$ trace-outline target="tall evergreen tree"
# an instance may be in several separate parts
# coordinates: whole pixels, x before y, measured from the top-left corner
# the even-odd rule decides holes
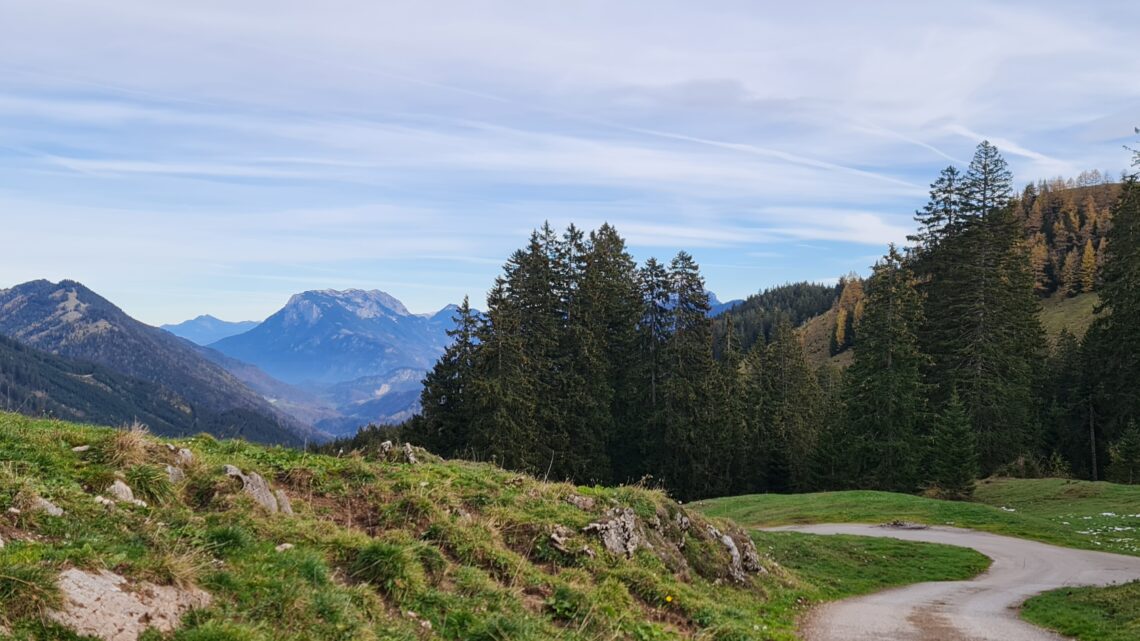
[[[1098,317],[1086,338],[1086,349],[1094,366],[1090,370],[1090,381],[1096,395],[1094,410],[1107,440],[1115,440],[1129,422],[1140,419],[1140,398],[1135,389],[1135,381],[1140,379],[1140,268],[1140,185],[1134,177],[1125,182],[1119,199],[1112,211],[1113,225],[1107,236],[1107,255],[1101,275],[1100,296],[1103,313]]]
[[[801,491],[811,486],[812,453],[819,438],[822,395],[815,375],[806,362],[801,341],[787,321],[781,321],[775,328],[772,340],[764,350],[761,412],[757,429],[751,431],[760,435],[766,446],[766,488],[775,491]]]
[[[957,389],[976,432],[983,471],[990,472],[1024,452],[1036,440],[1033,386],[1038,377],[1044,339],[1037,317],[1038,303],[1019,224],[1008,205],[1012,194],[1009,171],[997,150],[987,142],[981,143],[960,185],[960,223],[943,227],[934,244],[921,246],[915,267],[925,293],[925,325],[920,335],[922,351],[932,356],[928,376],[935,389],[935,407],[946,403],[948,390]],[[932,200],[943,197],[932,192]]]
[[[712,357],[712,336],[708,297],[698,266],[689,254],[681,252],[671,261],[669,273],[672,293],[672,332],[665,346],[667,368],[663,387],[664,419],[663,461],[660,469],[669,487],[682,497],[717,495],[727,490],[729,482],[721,456],[724,434],[716,420],[716,392],[717,367]]]
[[[1128,484],[1140,484],[1140,429],[1134,421],[1125,430],[1119,441],[1111,449],[1111,457],[1110,478],[1118,482]]]
[[[903,258],[892,244],[888,253],[875,267],[867,287],[866,311],[858,326],[860,341],[847,377],[847,424],[862,446],[853,453],[860,462],[860,486],[896,491],[912,491],[918,487],[918,431],[925,408],[925,392],[921,373],[926,360],[919,351],[917,333],[922,323],[922,302],[914,286],[914,275],[903,263]]]
[[[425,378],[421,395],[422,419],[420,436],[424,445],[442,456],[451,457],[461,454],[470,442],[470,429],[473,416],[472,386],[475,378],[476,338],[480,330],[478,317],[469,306],[469,299],[465,296],[454,317],[455,327],[446,331],[452,342]]]
[[[978,466],[974,432],[964,406],[956,393],[952,393],[949,400],[936,421],[932,439],[932,464],[930,470],[929,486],[937,489],[942,497],[963,500],[969,498],[973,495]]]

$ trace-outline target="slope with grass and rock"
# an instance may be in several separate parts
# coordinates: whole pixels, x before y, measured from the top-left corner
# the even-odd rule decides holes
[[[802,534],[757,534],[755,543],[733,522],[706,517],[644,487],[599,488],[539,481],[485,464],[443,460],[411,447],[388,445],[335,457],[200,436],[166,441],[141,430],[113,430],[0,413],[0,625],[15,639],[278,640],[323,639],[725,639],[793,639],[796,617],[813,603],[910,582],[967,578],[986,568],[985,558],[953,547],[850,539],[824,545]]]

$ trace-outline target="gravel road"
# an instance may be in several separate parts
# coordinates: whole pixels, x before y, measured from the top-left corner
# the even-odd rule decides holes
[[[1104,585],[1140,579],[1140,558],[1060,547],[1004,536],[949,527],[909,530],[854,524],[828,524],[771,528],[775,531],[792,531],[816,534],[846,534],[940,543],[972,548],[994,560],[988,572],[968,581],[922,583],[831,603],[817,608],[807,618],[802,634],[807,641],[1059,641],[1065,638],[1018,619],[1019,604],[1034,594],[1065,586]]]

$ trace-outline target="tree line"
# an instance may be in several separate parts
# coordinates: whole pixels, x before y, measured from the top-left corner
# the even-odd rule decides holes
[[[803,310],[852,288],[838,341],[857,336],[853,362],[845,369],[809,366],[790,314],[776,314],[768,326],[760,319],[745,334],[736,330],[732,313],[711,320],[705,283],[692,256],[682,251],[666,264],[651,258],[638,266],[616,230],[608,224],[588,233],[571,226],[560,234],[545,224],[507,262],[489,294],[486,314],[474,312],[466,301],[458,310],[452,343],[425,379],[421,414],[404,426],[402,436],[445,456],[493,461],[505,467],[580,483],[658,482],[682,499],[728,494],[858,488],[932,492],[953,498],[970,495],[975,477],[999,472],[1069,474],[1140,481],[1140,437],[1133,422],[1140,410],[1140,295],[1140,187],[1131,176],[1117,187],[1118,197],[1106,210],[1097,285],[1105,310],[1082,342],[1069,334],[1050,347],[1038,320],[1040,288],[1025,231],[1025,200],[1014,195],[1010,170],[995,147],[983,141],[966,170],[948,166],[932,184],[929,203],[915,216],[919,226],[907,248],[892,247],[856,289],[847,281],[830,291],[802,290],[784,298]]]

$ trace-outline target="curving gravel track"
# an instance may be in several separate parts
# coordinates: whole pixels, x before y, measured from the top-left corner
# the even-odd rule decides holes
[[[993,559],[990,570],[970,581],[922,583],[840,601],[819,607],[808,616],[802,633],[806,641],[1059,641],[1065,638],[1018,619],[1018,608],[1029,596],[1060,587],[1086,585],[1105,585],[1140,579],[1140,558],[1059,547],[1016,538],[950,527],[909,530],[854,524],[825,524],[771,528],[775,531],[792,531],[816,534],[847,534],[939,543],[972,548]]]

